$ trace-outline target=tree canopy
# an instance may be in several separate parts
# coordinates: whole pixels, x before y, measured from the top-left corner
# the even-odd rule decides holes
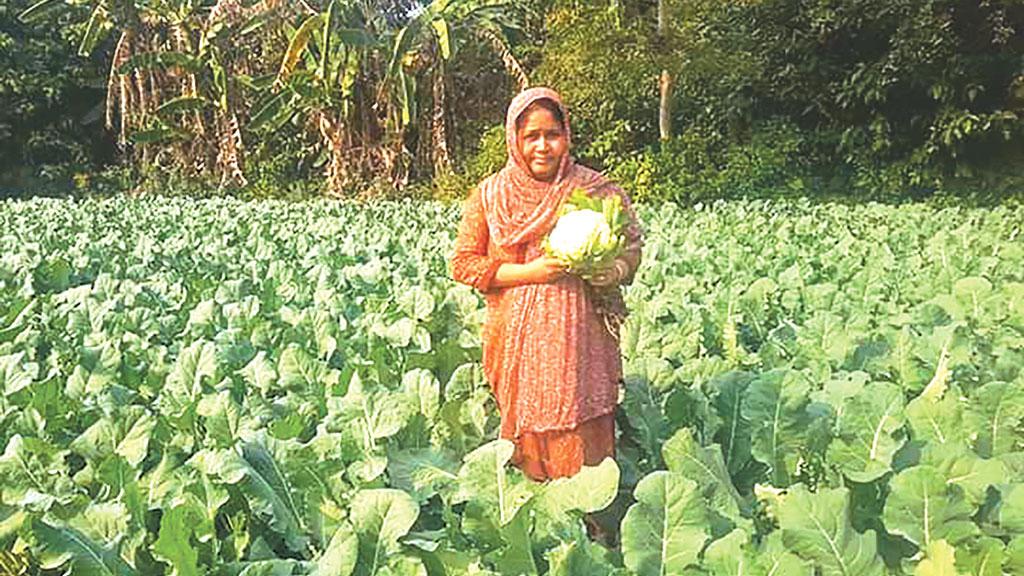
[[[578,157],[615,175],[641,197],[681,199],[827,189],[888,198],[944,190],[956,182],[1017,181],[1011,167],[1021,152],[1021,111],[1024,101],[1023,6],[1011,0],[978,3],[948,0],[687,0],[580,2],[569,0],[305,0],[300,2],[223,0],[41,0],[15,0],[0,10],[0,59],[5,62],[0,114],[5,172],[40,172],[56,156],[86,172],[111,159],[111,138],[122,165],[145,175],[170,175],[232,187],[293,179],[316,181],[326,193],[342,197],[432,183],[463,188],[501,157],[499,139],[489,136],[501,127],[504,107],[516,90],[528,85],[547,84],[563,92],[573,114]],[[665,138],[659,138],[659,105],[671,121]],[[659,103],[659,84],[671,80],[670,102]],[[96,120],[103,118],[108,131],[103,138]]]

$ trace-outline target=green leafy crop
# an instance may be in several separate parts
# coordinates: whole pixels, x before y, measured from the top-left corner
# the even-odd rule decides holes
[[[621,335],[625,372],[615,456],[568,479],[535,484],[510,465],[514,445],[497,437],[498,414],[481,366],[482,297],[449,279],[447,267],[459,216],[455,208],[433,203],[243,202],[227,199],[120,198],[100,201],[36,200],[0,203],[0,548],[0,567],[51,574],[600,575],[1012,575],[1024,573],[1024,258],[1021,208],[976,209],[741,201],[693,207],[640,206],[645,245],[640,272],[625,294],[631,313]],[[619,536],[613,547],[587,539],[586,513]]]

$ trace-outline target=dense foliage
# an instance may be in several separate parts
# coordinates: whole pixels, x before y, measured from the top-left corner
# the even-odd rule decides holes
[[[949,188],[958,177],[1015,172],[1004,165],[1019,162],[1024,80],[1022,67],[1024,11],[1018,2],[964,2],[943,0],[745,1],[667,1],[670,24],[666,36],[656,36],[656,3],[619,2],[607,5],[554,2],[539,77],[565,91],[585,123],[583,155],[608,168],[642,192],[683,199],[747,195],[758,190],[838,189],[891,197]],[[674,141],[657,146],[657,73],[664,68],[674,76]]]
[[[77,31],[72,13],[49,23],[26,24],[16,17],[32,3],[26,0],[9,0],[0,4],[0,189],[33,188],[67,180],[76,172],[95,171],[97,164],[111,159],[112,147],[104,136],[97,111],[102,102],[104,91],[96,87],[101,68],[89,61],[75,57],[72,41]]]
[[[296,203],[123,199],[5,202],[0,211],[0,445],[0,560],[8,567],[71,569],[73,574],[428,574],[688,575],[781,574],[1019,574],[1024,568],[1024,260],[1021,208],[951,209],[740,201],[681,210],[670,205],[640,210],[647,233],[646,261],[626,297],[633,312],[622,335],[627,364],[617,457],[572,479],[538,486],[506,466],[512,445],[495,439],[497,414],[479,366],[481,298],[447,278],[446,256],[452,245],[459,211],[434,203]],[[587,540],[580,513],[606,508],[622,489],[621,546],[611,550]]]
[[[17,0],[0,9],[0,57],[7,60],[0,126],[6,126],[4,170],[35,170],[61,156],[87,161],[102,151],[96,113],[88,113],[106,88],[108,136],[121,141],[125,163],[144,177],[197,179],[271,196],[301,180],[337,195],[431,185],[437,197],[461,196],[475,182],[494,127],[502,126],[504,107],[519,85],[548,83],[563,92],[572,110],[578,155],[612,174],[642,198],[683,200],[812,192],[892,198],[969,189],[1017,189],[1020,181],[1024,9],[1015,1],[967,2],[956,0],[768,0],[690,1],[460,0],[365,2],[322,0],[303,2],[215,0],[150,3],[138,1]],[[671,78],[669,139],[659,141],[659,77]],[[98,76],[86,74],[85,54],[101,64]],[[665,33],[658,34],[658,7],[665,9]],[[39,7],[14,20],[29,4]]]
[[[254,3],[237,0],[178,0],[156,3],[134,0],[41,0],[18,14],[23,23],[75,21],[77,53],[82,57],[94,55],[104,61],[105,107],[101,114],[131,167],[156,178],[179,176],[236,188],[249,186],[251,176],[276,178],[278,184],[301,179],[321,179],[331,195],[353,195],[373,183],[401,189],[413,178],[424,180],[451,172],[453,151],[457,146],[453,98],[475,90],[455,90],[452,85],[462,63],[478,63],[474,82],[493,89],[480,56],[485,48],[520,86],[528,80],[508,45],[519,30],[525,8],[512,0],[462,0],[363,2],[332,0],[298,3],[275,0]],[[472,121],[473,113],[461,113],[460,121]]]

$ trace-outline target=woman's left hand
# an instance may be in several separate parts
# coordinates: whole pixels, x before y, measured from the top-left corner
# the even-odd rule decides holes
[[[589,282],[592,286],[603,287],[616,285],[622,282],[624,274],[619,260],[615,260],[606,267],[597,271],[590,277]]]

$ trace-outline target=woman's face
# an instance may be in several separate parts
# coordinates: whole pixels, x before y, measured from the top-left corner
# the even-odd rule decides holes
[[[556,177],[563,155],[567,152],[568,143],[564,129],[555,116],[547,109],[538,107],[527,112],[519,129],[520,152],[534,178],[548,182],[552,181]]]

